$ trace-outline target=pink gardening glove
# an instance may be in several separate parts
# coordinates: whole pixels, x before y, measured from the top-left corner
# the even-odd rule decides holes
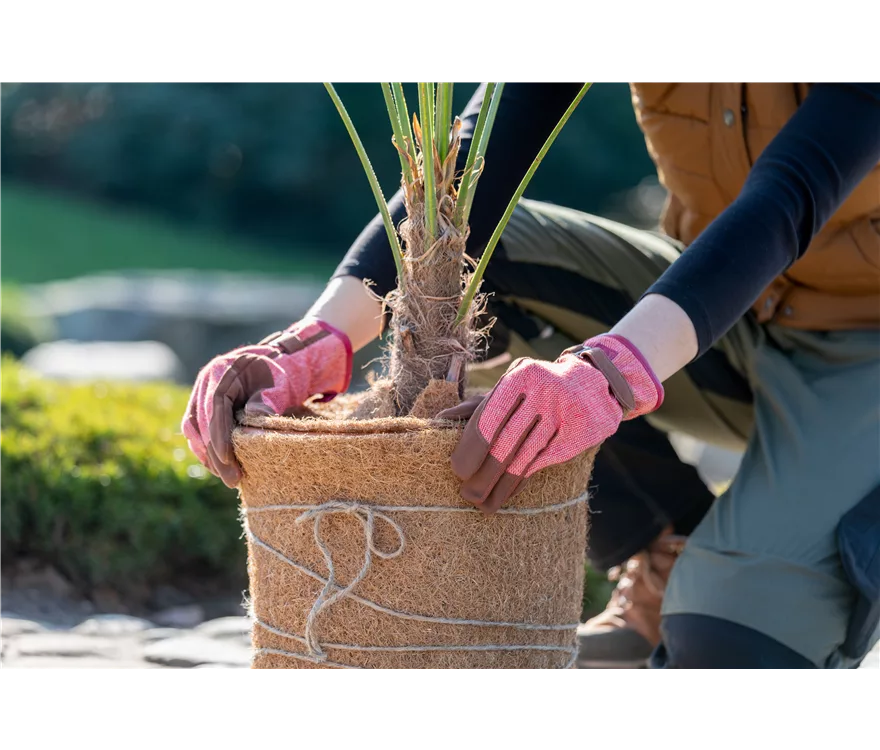
[[[489,394],[466,401],[458,406],[440,413],[437,418],[455,419],[471,417],[451,458],[453,471],[463,482],[460,495],[487,513],[495,512],[522,487],[523,480],[547,466],[566,462],[614,434],[624,419],[631,419],[658,409],[663,399],[663,387],[635,346],[621,336],[606,334],[587,340],[584,345],[567,350],[553,363],[525,358],[515,361]]]
[[[241,480],[241,469],[235,458],[231,440],[235,412],[243,408],[247,413],[266,414],[284,414],[300,407],[312,396],[321,394],[325,401],[346,390],[350,382],[352,366],[352,347],[347,335],[318,319],[304,319],[285,331],[273,334],[258,344],[238,348],[209,362],[198,375],[181,428],[191,449],[201,463],[231,488]]]

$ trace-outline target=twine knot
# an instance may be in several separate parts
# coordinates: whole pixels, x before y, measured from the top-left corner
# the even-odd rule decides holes
[[[383,512],[376,510],[367,504],[334,500],[314,507],[303,513],[294,522],[300,524],[308,520],[314,520],[313,533],[315,541],[323,556],[328,570],[328,577],[323,589],[310,610],[305,627],[305,642],[310,654],[321,661],[327,658],[321,646],[316,635],[316,622],[319,615],[324,609],[349,596],[357,585],[365,578],[372,564],[373,554],[385,560],[396,558],[403,552],[405,545],[405,537],[400,525]],[[360,521],[364,532],[364,562],[359,572],[347,586],[340,585],[336,579],[332,555],[322,538],[320,531],[321,522],[327,514],[344,514],[353,516]],[[376,519],[384,521],[397,533],[398,545],[392,550],[383,550],[378,547],[376,541]]]

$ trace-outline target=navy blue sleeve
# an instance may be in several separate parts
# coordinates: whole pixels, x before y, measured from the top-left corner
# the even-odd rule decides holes
[[[583,84],[506,83],[485,157],[486,167],[479,180],[470,217],[470,233],[467,245],[469,256],[479,258],[517,187],[549,135],[579,91]],[[390,247],[381,217],[378,213],[355,241],[334,273],[334,277],[349,275],[374,281],[376,293],[384,296],[396,286],[396,272]],[[463,169],[483,98],[485,86],[481,84],[462,113],[462,143],[457,162],[458,169]],[[396,227],[406,215],[401,190],[389,200],[389,210]]]
[[[799,109],[760,155],[736,200],[711,223],[645,294],[661,294],[681,306],[695,325],[701,355],[747,311],[771,281],[805,253],[811,241],[856,186],[880,160],[880,83],[828,83],[814,84]]]

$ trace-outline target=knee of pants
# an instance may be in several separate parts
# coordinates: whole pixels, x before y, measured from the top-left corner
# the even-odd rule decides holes
[[[719,669],[734,669],[777,668],[784,669],[816,668],[815,664],[778,641],[755,630],[717,617],[695,614],[677,614],[663,616],[661,626],[662,641],[651,656],[650,668]]]

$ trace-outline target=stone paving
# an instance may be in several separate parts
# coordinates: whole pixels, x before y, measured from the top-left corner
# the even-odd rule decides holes
[[[14,613],[4,613],[0,621],[0,659],[4,667],[23,668],[248,668],[250,661],[250,622],[245,616],[222,617],[188,627],[160,627],[157,623],[127,615],[96,615],[71,628],[54,628],[47,624],[16,617]]]
[[[244,616],[227,616],[184,627],[163,627],[155,622],[127,615],[95,615],[73,627],[59,628],[4,612],[0,618],[0,662],[6,668],[248,668],[250,661],[249,619]],[[880,668],[880,643],[862,664],[862,668]],[[167,614],[159,620],[174,619]]]

